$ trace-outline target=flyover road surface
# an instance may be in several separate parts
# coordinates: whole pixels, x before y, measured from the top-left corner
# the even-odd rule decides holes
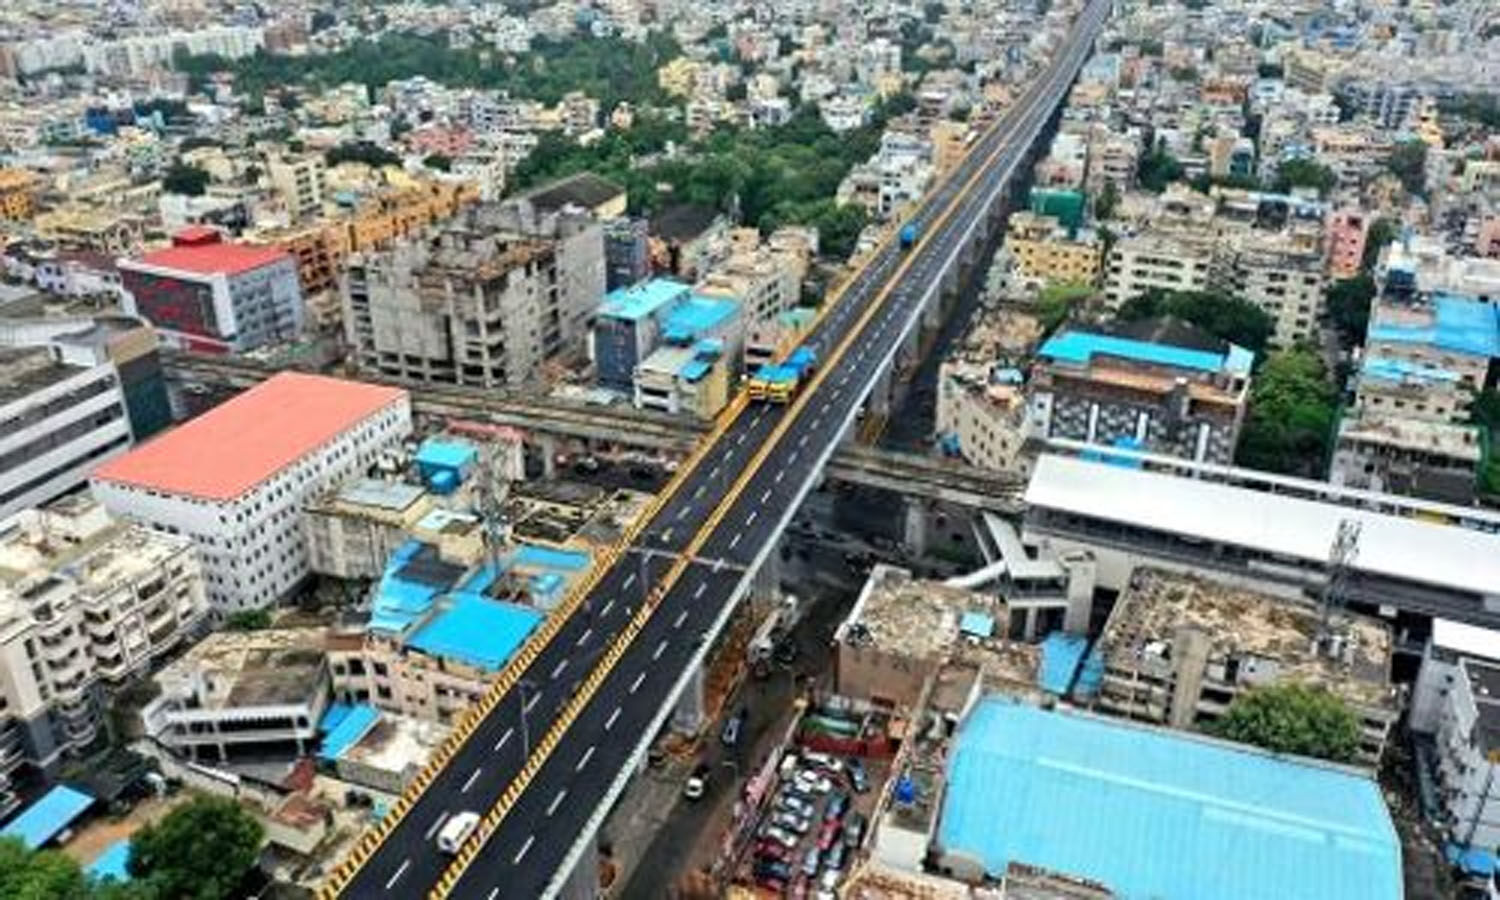
[[[540,649],[517,660],[525,669],[471,728],[460,746],[381,830],[374,848],[334,870],[326,892],[352,897],[412,897],[429,891],[467,898],[538,898],[555,893],[640,757],[746,586],[834,450],[873,384],[968,241],[1074,78],[1108,9],[1105,0],[1091,2],[1041,77],[977,143],[955,172],[926,197],[916,216],[923,230],[917,246],[905,253],[889,242],[873,255],[816,324],[812,337],[824,350],[825,362],[792,406],[746,405],[740,399],[669,487],[662,502]],[[467,809],[491,816],[456,861],[438,852],[433,838],[450,816]]]

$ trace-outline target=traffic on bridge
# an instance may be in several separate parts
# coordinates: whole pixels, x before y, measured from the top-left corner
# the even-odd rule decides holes
[[[819,365],[786,405],[737,399],[631,532],[525,646],[387,816],[330,875],[322,895],[360,897],[453,896],[489,900],[556,896],[581,860],[591,869],[594,834],[797,508],[817,480],[871,390],[971,242],[982,230],[1025,154],[1067,91],[1104,19],[1109,4],[1096,0],[1085,9],[1044,73],[975,144],[955,171],[927,196],[911,220],[910,241],[887,241],[823,311],[808,340],[821,349]],[[434,840],[456,815],[478,813],[478,823],[452,856],[439,851]]]

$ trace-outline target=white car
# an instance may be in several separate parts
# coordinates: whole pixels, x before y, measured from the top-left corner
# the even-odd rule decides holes
[[[800,770],[795,779],[796,785],[805,792],[819,794],[826,794],[832,790],[832,782],[825,775],[809,770]]]
[[[799,841],[796,836],[777,826],[772,826],[767,828],[762,832],[762,836],[775,841],[788,849],[796,847]]]
[[[437,835],[437,842],[441,850],[449,854],[456,854],[481,821],[478,813],[471,811],[462,811],[452,816],[444,825]]]

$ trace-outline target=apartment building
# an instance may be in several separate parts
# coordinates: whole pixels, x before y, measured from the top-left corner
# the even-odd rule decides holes
[[[1347,415],[1340,423],[1329,475],[1330,483],[1377,492],[1422,497],[1449,503],[1466,505],[1474,503],[1477,469],[1483,457],[1483,436],[1476,426],[1377,413]]]
[[[352,256],[341,287],[346,338],[363,369],[396,378],[490,388],[517,385],[536,379],[547,361],[583,355],[587,317],[604,293],[605,271],[602,230],[589,214],[570,212],[540,214],[523,204],[473,206],[418,239],[402,240],[391,248]]]
[[[113,519],[88,496],[73,495],[42,508],[23,511],[0,530],[0,811],[14,800],[8,779],[21,764],[50,774],[63,756],[92,744],[100,734],[106,709],[106,691],[145,671],[151,663],[198,631],[207,609],[203,580],[192,542]]]
[[[1433,737],[1432,771],[1437,783],[1436,797],[1442,808],[1440,823],[1449,841],[1462,849],[1492,853],[1500,841],[1500,632],[1435,618],[1413,694],[1410,725],[1413,731]]]
[[[810,266],[815,243],[793,240],[796,229],[780,229],[763,245],[756,229],[735,229],[730,235],[730,252],[728,257],[708,270],[693,288],[697,295],[735,301],[750,322],[768,321],[797,306],[801,295],[801,284]]]
[[[1328,276],[1335,280],[1352,278],[1358,274],[1361,268],[1371,217],[1360,208],[1335,210],[1329,213],[1325,221],[1325,241]]]
[[[1474,393],[1486,386],[1491,359],[1500,355],[1500,318],[1494,305],[1458,296],[1442,295],[1429,299],[1406,299],[1388,290],[1374,302],[1366,338],[1365,368],[1375,363],[1408,376],[1402,386],[1409,390],[1431,384],[1439,387],[1450,384],[1467,397],[1455,411],[1458,416],[1466,414]],[[1392,410],[1401,412],[1436,413],[1449,407],[1446,400],[1428,403],[1416,394],[1409,404],[1398,396],[1390,400]],[[1380,410],[1383,391],[1366,391],[1361,384],[1361,402]]]
[[[240,352],[295,339],[302,334],[304,308],[296,266],[291,256],[281,249],[227,243],[216,229],[197,226],[177,232],[169,248],[149,252],[137,259],[119,259],[118,264],[126,294],[125,311],[149,321],[170,342],[187,349],[218,353]]]
[[[84,485],[93,466],[127,452],[133,441],[126,399],[116,367],[111,362],[83,363],[67,360],[58,347],[0,347],[0,520]]]
[[[274,156],[267,163],[267,174],[274,190],[294,219],[310,218],[321,214],[327,191],[326,166],[322,154],[308,154],[300,156]]]
[[[303,529],[307,541],[309,567],[313,572],[343,579],[373,579],[379,577],[390,557],[434,507],[433,499],[422,487],[408,483],[361,477],[308,500],[301,512]]]
[[[1073,238],[1055,217],[1040,215],[1027,211],[1019,211],[1009,216],[1004,246],[1014,259],[1018,273],[1024,278],[1037,280],[1044,283],[1060,283],[1090,285],[1097,283],[1101,267],[1102,245],[1091,237]]]
[[[1028,393],[1028,432],[1034,436],[1066,438],[1104,446],[1118,446],[1199,461],[1227,464],[1232,461],[1247,403],[1253,355],[1247,350],[1212,337],[1182,322],[1152,319],[1116,326],[1110,332],[1064,329],[1041,346],[1031,372]]]
[[[1274,347],[1285,349],[1300,344],[1314,344],[1319,334],[1318,322],[1323,310],[1326,284],[1324,260],[1320,252],[1293,248],[1279,239],[1237,241],[1228,266],[1228,283],[1235,295],[1257,306],[1273,318],[1275,326],[1269,343]]]
[[[936,428],[945,449],[982,468],[1024,476],[1029,462],[1022,452],[1026,440],[1026,401],[1021,370],[988,364],[967,363],[961,360],[944,360],[939,372]]]
[[[1119,239],[1111,249],[1104,270],[1104,296],[1108,305],[1115,310],[1128,300],[1154,289],[1177,291],[1206,291],[1215,281],[1215,243],[1211,238],[1161,232],[1148,232],[1137,236]]]
[[[1201,577],[1150,567],[1136,568],[1112,611],[1097,644],[1105,670],[1095,705],[1112,714],[1180,729],[1200,729],[1222,717],[1238,695],[1254,687],[1283,683],[1298,683],[1324,688],[1345,700],[1360,718],[1359,763],[1377,766],[1391,727],[1400,713],[1397,690],[1391,683],[1392,636],[1389,627],[1379,621],[1339,612],[1332,615],[1327,631],[1320,631],[1320,613],[1311,607]]]
[[[141,447],[94,470],[92,492],[113,513],[167,532],[191,537],[201,553],[209,598],[216,616],[270,606],[296,587],[311,571],[297,512],[306,498],[368,468],[382,452],[398,444],[412,432],[409,396],[403,390],[285,371]]]
[[[209,762],[225,762],[237,758],[253,758],[278,753],[303,756],[317,746],[319,723],[331,697],[331,676],[326,650],[328,632],[320,627],[212,633],[152,677],[161,693],[140,711],[145,732],[151,740],[178,755]]]

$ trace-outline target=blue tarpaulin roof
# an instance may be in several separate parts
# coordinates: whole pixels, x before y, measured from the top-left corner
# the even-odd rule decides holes
[[[451,606],[436,614],[411,637],[407,645],[434,655],[454,658],[479,668],[493,671],[502,667],[543,618],[541,614],[530,608],[486,599],[472,594],[458,594],[453,597]]]
[[[692,290],[686,284],[668,279],[650,279],[634,286],[619,288],[607,294],[599,310],[600,316],[629,320],[636,320],[655,313],[664,306],[684,298]]]
[[[1468,874],[1488,877],[1494,873],[1496,866],[1496,857],[1494,852],[1483,848],[1471,847],[1466,848],[1456,844],[1447,844],[1446,855],[1450,863]]]
[[[1399,382],[1456,383],[1461,379],[1456,371],[1430,366],[1420,365],[1406,360],[1368,355],[1361,363],[1361,373],[1366,377]]]
[[[994,630],[994,618],[986,614],[970,611],[963,613],[960,619],[960,631],[964,634],[984,638],[990,637]]]
[[[992,874],[1002,874],[1012,861],[1099,880],[1127,899],[1195,900],[1232,895],[1237,900],[1401,900],[1403,888],[1400,846],[1377,783],[1367,776],[1169,732],[990,699],[978,704],[959,732],[952,757],[937,839],[945,849],[973,856]]]
[[[353,705],[335,701],[329,704],[325,709],[318,726],[320,731],[326,734],[338,728],[340,724],[354,709]]]
[[[1368,335],[1370,341],[1432,345],[1446,350],[1488,357],[1500,356],[1500,313],[1494,305],[1466,297],[1439,295],[1433,298],[1433,316],[1429,324],[1409,324],[1377,321],[1370,325]]]
[[[25,809],[0,831],[0,836],[20,838],[29,849],[35,849],[43,845],[65,829],[95,802],[92,796],[65,785],[57,785]]]
[[[130,851],[130,839],[120,839],[109,845],[88,867],[88,874],[99,879],[113,879],[120,882],[130,881],[130,877],[127,868]]]
[[[589,563],[589,556],[586,552],[526,545],[518,549],[513,556],[513,563],[518,566],[569,571],[577,571],[587,567]]]
[[[465,441],[436,438],[429,438],[420,445],[415,458],[418,466],[462,469],[470,465],[477,458],[478,450],[471,444]]]
[[[1039,686],[1051,693],[1063,696],[1068,695],[1088,645],[1087,638],[1054,630],[1041,642],[1041,660],[1038,673]]]
[[[1235,361],[1233,354],[1228,355],[1121,337],[1068,330],[1051,338],[1043,344],[1039,352],[1041,356],[1078,365],[1088,365],[1096,354],[1208,372],[1232,371],[1230,363]]]
[[[323,739],[319,753],[320,758],[330,761],[337,759],[362,738],[382,715],[377,708],[367,704],[358,704],[351,707],[346,715],[341,718],[336,726],[329,729]]]
[[[732,300],[695,296],[685,302],[672,307],[663,318],[663,331],[666,338],[675,342],[688,342],[698,339],[738,313],[738,304]]]

